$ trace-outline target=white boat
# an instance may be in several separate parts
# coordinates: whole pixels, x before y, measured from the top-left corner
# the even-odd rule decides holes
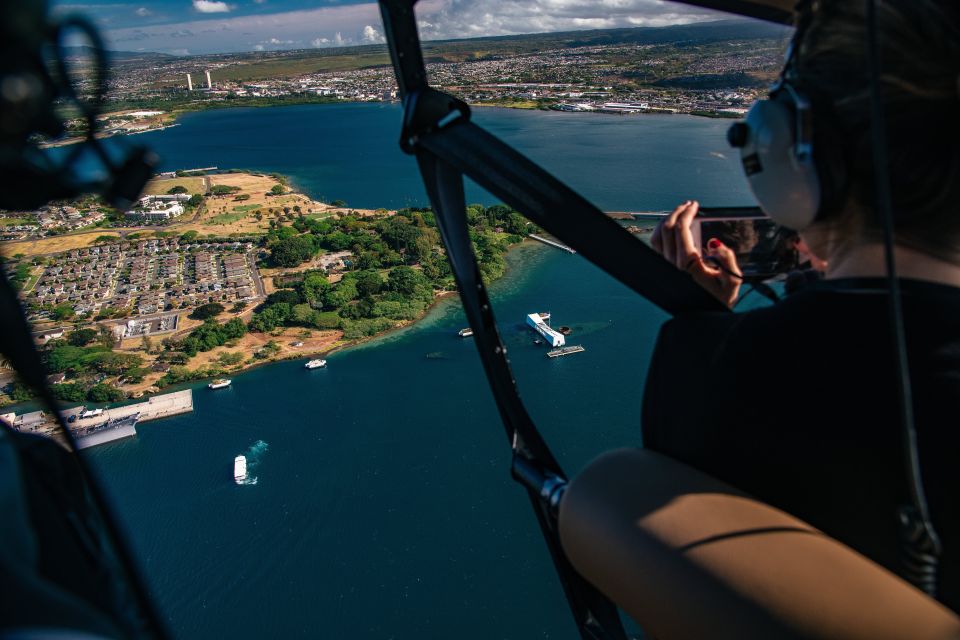
[[[459,330],[458,335],[461,337],[469,337],[473,336],[473,331],[470,327]]]
[[[314,359],[309,361],[305,364],[305,368],[310,369],[325,367],[328,362],[324,359]]]
[[[234,479],[237,484],[241,484],[247,480],[247,462],[244,455],[239,455],[235,457],[234,468]]]
[[[227,387],[231,385],[232,380],[228,379],[216,379],[208,384],[208,388],[213,389],[219,389]]]

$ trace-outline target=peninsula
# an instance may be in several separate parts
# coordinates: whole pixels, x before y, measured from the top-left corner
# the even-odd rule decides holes
[[[432,212],[428,209],[354,209],[341,202],[318,202],[297,191],[281,175],[209,168],[157,176],[137,206],[126,212],[111,211],[93,198],[54,204],[35,212],[0,212],[0,219],[17,221],[4,227],[10,240],[0,244],[8,275],[19,289],[57,397],[66,402],[107,402],[152,393],[168,385],[229,374],[272,360],[319,355],[411,323],[422,316],[437,298],[456,290]],[[507,206],[469,206],[468,219],[484,276],[489,282],[503,274],[507,249],[538,229]],[[29,400],[29,390],[0,368],[1,403]],[[93,223],[71,229],[62,227],[79,220]]]

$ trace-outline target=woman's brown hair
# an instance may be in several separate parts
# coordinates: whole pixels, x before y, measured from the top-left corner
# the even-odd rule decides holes
[[[959,2],[955,0],[876,0],[881,58],[881,91],[887,125],[889,165],[888,169],[898,242],[952,261],[960,261],[960,45]],[[871,152],[870,121],[870,90],[867,71],[865,3],[861,0],[818,1],[813,4],[811,21],[800,43],[795,69],[798,81],[813,100],[815,119],[829,120],[830,140],[820,141],[836,146],[846,167],[848,206],[828,215],[825,222],[856,233],[866,240],[878,240],[881,232],[872,208],[874,173]]]

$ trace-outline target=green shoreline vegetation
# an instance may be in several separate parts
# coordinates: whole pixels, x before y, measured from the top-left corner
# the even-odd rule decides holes
[[[288,225],[274,220],[268,233],[258,240],[268,256],[262,265],[296,270],[319,256],[337,254],[341,268],[329,270],[311,267],[274,279],[284,286],[271,293],[255,310],[247,323],[237,317],[220,323],[216,317],[226,310],[215,302],[195,309],[189,317],[204,321],[183,338],[143,338],[143,352],[156,357],[156,364],[169,367],[156,384],[158,388],[240,371],[275,359],[280,349],[272,338],[252,353],[231,351],[221,352],[211,364],[190,369],[189,362],[196,354],[220,347],[234,348],[248,332],[277,336],[286,328],[342,331],[342,339],[323,352],[361,342],[421,319],[439,297],[456,289],[432,210],[425,208],[408,208],[391,215],[386,213],[370,216],[347,215],[320,219],[299,215]],[[141,382],[151,371],[143,355],[113,351],[114,339],[107,328],[77,327],[63,338],[49,341],[40,352],[50,374],[64,374],[65,379],[53,386],[54,395],[63,402],[102,402],[122,400],[126,395],[118,384]],[[538,228],[506,205],[471,205],[466,209],[470,235],[486,283],[499,279],[506,271],[505,253]],[[15,380],[8,402],[24,402],[33,398],[29,388]],[[240,302],[229,311],[239,313],[246,307]]]

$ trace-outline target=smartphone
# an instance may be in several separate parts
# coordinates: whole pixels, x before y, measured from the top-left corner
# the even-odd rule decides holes
[[[800,268],[800,256],[797,250],[797,233],[776,223],[763,213],[759,207],[701,207],[691,229],[696,246],[705,255],[704,245],[712,238],[722,242],[736,253],[739,265],[745,277],[762,280],[770,279]]]

